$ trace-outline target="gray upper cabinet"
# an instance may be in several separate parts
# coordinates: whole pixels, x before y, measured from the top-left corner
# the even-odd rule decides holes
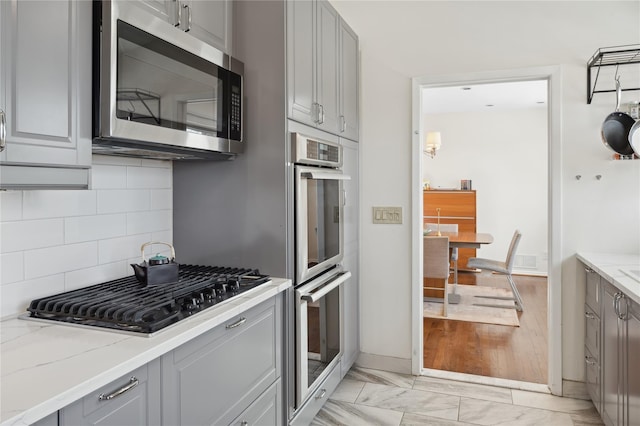
[[[0,57],[0,108],[3,120],[3,149],[0,155],[0,181],[3,189],[68,188],[87,188],[91,161],[91,42],[92,2],[55,0],[51,1],[0,1],[0,38],[2,53]]]
[[[342,20],[333,7],[325,0],[304,1],[287,1],[287,26],[288,116],[293,120],[319,128],[330,133],[357,140],[358,113],[357,102],[358,73],[357,62],[357,37]]]
[[[157,425],[161,423],[160,412],[160,388],[161,384],[160,369],[160,360],[156,359],[90,394],[59,411],[59,422],[60,426],[97,425],[107,426],[112,425]]]
[[[340,69],[340,124],[340,135],[357,142],[359,138],[359,82],[358,37],[353,31],[345,22],[341,20],[340,25]]]
[[[232,0],[144,0],[139,3],[144,9],[182,30],[230,55],[231,51],[232,30]]]

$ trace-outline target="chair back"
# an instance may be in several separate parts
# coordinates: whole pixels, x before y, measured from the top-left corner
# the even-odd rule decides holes
[[[424,278],[448,279],[449,275],[449,238],[445,236],[428,236],[423,238],[423,274]]]
[[[506,269],[511,273],[515,259],[515,254],[522,235],[520,231],[516,229],[512,238],[507,255],[506,262],[505,260]]]
[[[458,232],[458,224],[440,224],[440,231],[443,232]],[[424,225],[424,229],[431,229],[433,233],[434,232],[437,232],[438,228],[438,224],[436,223],[425,223]]]

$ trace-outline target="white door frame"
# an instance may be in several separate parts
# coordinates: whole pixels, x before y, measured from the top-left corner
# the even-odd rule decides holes
[[[424,374],[423,359],[422,252],[422,219],[423,213],[422,180],[423,155],[420,136],[423,132],[420,114],[422,88],[441,87],[533,80],[547,80],[548,84],[548,251],[549,255],[547,300],[548,306],[547,324],[548,328],[548,387],[552,394],[562,395],[562,337],[561,250],[562,240],[561,236],[562,222],[561,210],[562,174],[562,113],[562,71],[561,66],[542,67],[450,75],[418,77],[412,79],[412,153],[412,239],[412,374],[417,375]]]

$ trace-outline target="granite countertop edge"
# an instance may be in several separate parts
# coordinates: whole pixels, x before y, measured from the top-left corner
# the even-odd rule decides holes
[[[623,271],[628,270],[640,270],[640,255],[636,254],[620,254],[606,253],[578,252],[576,255],[577,259],[592,269],[625,294],[632,300],[640,305],[640,281],[636,280]]]

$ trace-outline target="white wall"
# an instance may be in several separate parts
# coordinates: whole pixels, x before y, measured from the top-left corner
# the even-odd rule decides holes
[[[391,356],[409,361],[411,357],[410,283],[411,225],[407,215],[411,208],[410,178],[412,134],[411,123],[411,77],[417,77],[555,65],[562,66],[562,114],[553,119],[559,120],[562,128],[562,204],[561,208],[563,377],[572,381],[584,378],[583,347],[584,318],[581,309],[584,299],[584,289],[575,255],[578,250],[640,253],[640,161],[610,161],[610,152],[600,143],[599,126],[614,105],[614,96],[598,94],[591,105],[586,105],[586,62],[599,47],[640,43],[640,1],[514,1],[510,2],[386,1],[333,1],[333,5],[359,35],[361,43],[362,81],[361,202],[362,214],[361,351],[371,355]],[[371,225],[371,212],[373,205],[402,205],[405,216],[402,225]],[[629,102],[633,93],[625,91],[622,102]]]
[[[460,188],[460,179],[472,179],[472,188],[476,190],[477,232],[490,232],[494,237],[494,243],[483,247],[476,255],[487,258],[504,259],[515,229],[519,229],[523,234],[516,256],[533,256],[537,261],[536,268],[515,268],[517,272],[543,274],[547,273],[547,200],[548,162],[547,107],[542,106],[519,109],[456,113],[428,114],[423,116],[424,129],[441,131],[443,143],[432,160],[427,154],[423,158],[423,180],[429,180],[432,188]]]
[[[0,192],[0,318],[24,312],[32,299],[132,275],[131,263],[140,263],[140,248],[143,243],[154,240],[172,242],[172,162],[100,156],[93,156],[92,189],[81,191],[12,191]],[[165,252],[165,246],[156,246],[154,250]]]

